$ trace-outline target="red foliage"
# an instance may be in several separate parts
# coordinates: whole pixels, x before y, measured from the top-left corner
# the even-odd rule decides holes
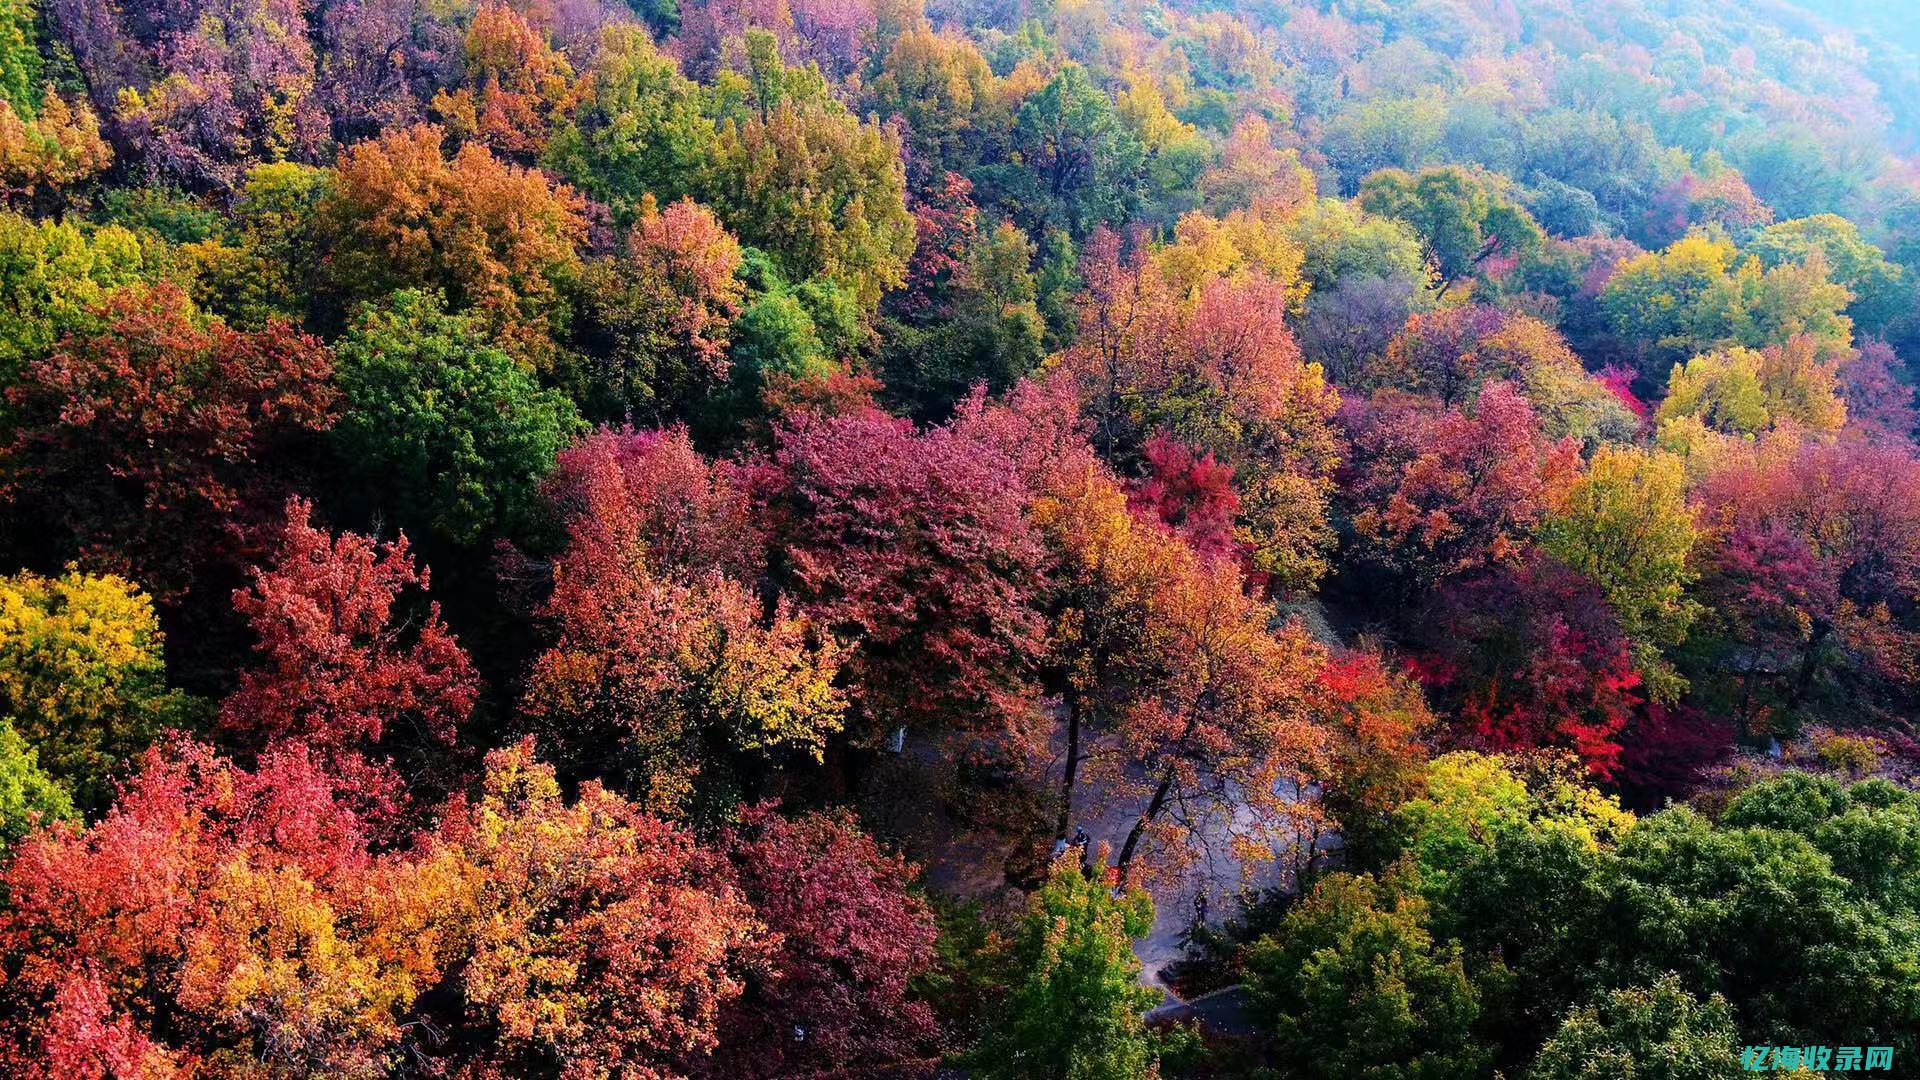
[[[289,432],[325,430],[332,423],[331,359],[321,342],[279,322],[256,334],[198,319],[184,290],[164,284],[123,289],[111,295],[96,313],[97,327],[66,339],[49,356],[29,364],[7,396],[17,415],[12,441],[0,454],[0,493],[19,506],[30,501],[84,546],[90,561],[129,573],[156,592],[184,590],[195,568],[209,558],[238,555],[247,526],[273,498],[261,459]]]
[[[1043,635],[1035,605],[1042,551],[1023,514],[1029,494],[1014,458],[954,426],[917,433],[909,423],[874,414],[802,419],[778,430],[775,460],[782,482],[770,509],[783,544],[780,555],[791,590],[823,622],[854,643],[851,694],[868,719],[881,724],[997,721],[1026,710],[1026,680]]]
[[[1324,706],[1331,764],[1321,786],[1326,805],[1334,812],[1349,845],[1363,845],[1396,808],[1417,794],[1424,780],[1427,751],[1423,741],[1435,722],[1418,683],[1373,649],[1358,649],[1331,656],[1319,675],[1319,684],[1327,699]]]
[[[337,796],[337,784],[300,748],[267,752],[252,773],[233,767],[202,744],[184,743],[167,752],[153,749],[108,816],[83,833],[62,827],[24,840],[3,878],[10,903],[0,915],[0,951],[13,975],[2,988],[0,1066],[15,1076],[141,1076],[191,1073],[211,1055],[243,1046],[283,1062],[301,1061],[320,1071],[357,1072],[376,1064],[397,1034],[381,993],[424,973],[424,958],[413,948],[378,955],[359,951],[333,935],[337,925],[367,914],[365,886],[383,863],[368,854],[363,824]],[[154,1023],[155,1014],[175,1017],[169,1026]]]
[[[665,576],[717,569],[741,581],[756,582],[765,566],[764,540],[753,521],[746,476],[728,462],[708,462],[694,447],[683,428],[644,432],[601,428],[560,453],[544,491],[576,544],[595,543],[603,551],[636,538],[643,546],[650,571]]]
[[[1915,408],[1915,387],[1900,375],[1905,365],[1891,347],[1882,341],[1867,341],[1840,368],[1840,392],[1846,404],[1849,427],[1862,431],[1872,438],[1912,439],[1920,425],[1920,409]]]
[[[429,606],[416,631],[407,630],[411,620],[395,610],[403,590],[428,587],[428,572],[414,566],[404,534],[387,545],[348,531],[335,536],[310,524],[311,505],[297,498],[288,501],[286,528],[268,567],[255,571],[252,585],[235,593],[234,605],[255,632],[260,665],[242,675],[239,688],[225,701],[220,718],[225,727],[269,739],[294,737],[331,750],[353,750],[379,743],[390,730],[403,723],[416,726],[442,742],[453,742],[457,727],[467,720],[479,695],[479,680],[467,656],[439,616],[437,604]]]
[[[1483,388],[1472,411],[1438,411],[1417,400],[1397,398],[1349,401],[1340,412],[1353,449],[1344,487],[1353,507],[1353,528],[1373,547],[1372,556],[1390,567],[1420,579],[1441,577],[1518,558],[1535,526],[1577,478],[1579,451],[1572,439],[1550,442],[1541,434],[1537,416],[1523,395],[1506,382],[1491,382]]]
[[[905,286],[888,297],[888,303],[904,317],[927,322],[952,316],[951,290],[961,275],[978,232],[977,211],[971,197],[972,185],[963,175],[945,172],[940,187],[915,204],[916,245],[908,264]]]
[[[1496,750],[1560,747],[1572,749],[1595,775],[1606,779],[1617,767],[1621,750],[1617,736],[1640,700],[1635,691],[1640,682],[1626,640],[1593,582],[1542,555],[1538,555],[1448,588],[1427,614],[1426,652],[1416,665],[1420,678],[1454,707],[1472,740]]]
[[[1711,767],[1725,759],[1732,748],[1733,726],[1693,708],[1648,702],[1633,718],[1621,736],[1622,750],[1615,780],[1636,804],[1656,809],[1668,798],[1683,798],[1691,792]]]
[[[1234,525],[1241,503],[1232,486],[1232,469],[1216,461],[1210,451],[1196,455],[1192,449],[1165,435],[1156,435],[1143,448],[1150,474],[1130,492],[1130,501],[1138,511],[1151,515],[1174,529],[1198,553],[1207,558],[1238,558],[1244,551],[1234,538]]]
[[[1071,376],[1058,372],[1046,376],[1021,379],[998,400],[990,403],[981,387],[957,406],[953,430],[1012,460],[1029,491],[1036,493],[1054,493],[1081,482],[1090,470],[1103,470],[1088,439],[1088,425],[1080,412],[1078,391]]]
[[[727,839],[738,882],[758,918],[780,937],[764,977],[722,1016],[720,1049],[702,1072],[713,1077],[774,1077],[893,1062],[927,1053],[938,1030],[928,1005],[909,996],[909,981],[932,965],[936,932],[930,909],[908,889],[915,869],[898,857],[886,854],[847,814],[814,814],[790,822],[765,806],[749,809]]]
[[[819,755],[826,735],[839,730],[845,698],[833,687],[839,650],[780,598],[770,603],[757,592],[765,551],[748,518],[747,500],[733,466],[706,463],[681,432],[617,433],[603,430],[566,451],[549,488],[568,532],[568,546],[553,564],[554,589],[538,613],[556,630],[553,645],[534,662],[523,706],[566,754],[595,764],[624,787],[646,790],[649,810],[684,810],[712,770],[723,770],[739,753],[794,749]]]
[[[1694,495],[1710,539],[1701,554],[1703,594],[1710,596],[1717,630],[1744,654],[1736,719],[1747,730],[1764,726],[1765,713],[1776,708],[1793,712],[1809,706],[1821,677],[1837,657],[1843,673],[1879,680],[1909,696],[1920,690],[1920,671],[1913,660],[1920,648],[1920,624],[1911,599],[1920,593],[1920,467],[1905,444],[1851,441],[1806,445],[1783,462],[1762,456],[1734,461],[1702,480]],[[1849,718],[1860,719],[1859,704],[1872,698],[1849,693]]]
[[[1596,376],[1600,383],[1631,411],[1643,421],[1648,419],[1652,412],[1651,406],[1633,393],[1631,386],[1638,373],[1632,367],[1616,364],[1602,369]]]
[[[794,422],[803,415],[830,416],[852,415],[879,411],[874,398],[883,387],[879,379],[835,365],[829,373],[794,375],[782,372],[767,373],[760,400],[768,415],[776,421]]]

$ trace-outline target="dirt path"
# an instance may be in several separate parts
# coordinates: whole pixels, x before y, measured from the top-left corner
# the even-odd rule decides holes
[[[940,796],[951,774],[952,747],[910,745],[868,794],[868,806],[878,808],[876,826],[907,843],[929,887],[954,898],[985,901],[1016,899],[1006,871],[1011,862],[1017,869],[1047,842],[1051,821],[1037,823],[1024,839],[957,820]],[[1237,913],[1241,896],[1286,884],[1283,857],[1248,865],[1232,841],[1249,823],[1229,810],[1189,817],[1184,850],[1177,859],[1153,859],[1145,883],[1155,900],[1156,915],[1152,930],[1134,945],[1142,964],[1141,982],[1167,993],[1164,971],[1186,954],[1184,938],[1202,910],[1195,899],[1204,895],[1206,922],[1215,925]],[[1086,830],[1096,851],[1103,843],[1118,850],[1144,804],[1142,800],[1118,797],[1089,780],[1077,794],[1074,824]],[[1023,782],[1046,792],[1057,784],[1061,766],[1056,760],[1035,760]],[[1156,869],[1174,861],[1182,865],[1171,871]]]

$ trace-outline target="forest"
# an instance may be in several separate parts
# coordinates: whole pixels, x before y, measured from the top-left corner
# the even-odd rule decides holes
[[[0,0],[0,1075],[31,1080],[505,1080],[1709,1080],[1920,1070],[1920,22],[1890,0]]]

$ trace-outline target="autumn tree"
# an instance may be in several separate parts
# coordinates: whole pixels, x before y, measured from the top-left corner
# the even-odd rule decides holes
[[[1376,368],[1407,319],[1425,304],[1428,294],[1412,281],[1366,277],[1345,279],[1326,290],[1309,292],[1297,333],[1304,356],[1322,365],[1333,383],[1350,386],[1360,381],[1363,372]]]
[[[1322,696],[1315,710],[1326,736],[1323,776],[1320,780],[1320,799],[1340,829],[1345,849],[1359,866],[1379,857],[1391,811],[1418,794],[1425,781],[1426,741],[1436,735],[1438,722],[1419,683],[1395,659],[1371,644],[1331,656],[1320,676]]]
[[[1870,341],[1863,344],[1840,364],[1838,391],[1845,404],[1849,426],[1878,439],[1909,439],[1920,427],[1920,411],[1916,411],[1915,388],[1903,378],[1904,362],[1887,343]]]
[[[1231,828],[1239,845],[1260,857],[1272,854],[1293,822],[1291,801],[1283,794],[1287,781],[1302,778],[1321,753],[1322,734],[1313,722],[1309,690],[1326,657],[1296,620],[1275,631],[1271,607],[1247,593],[1239,568],[1227,563],[1204,563],[1186,553],[1183,565],[1155,585],[1144,642],[1158,668],[1149,684],[1115,716],[1112,752],[1101,764],[1115,795],[1139,807],[1115,860],[1123,881],[1146,843],[1163,857],[1178,858],[1172,842],[1207,817],[1224,811],[1223,792],[1235,791]]]
[[[112,162],[112,151],[103,138],[99,120],[88,102],[61,95],[50,82],[40,42],[41,5],[29,0],[11,0],[0,12],[0,191],[31,200],[77,184],[105,169]]]
[[[8,397],[19,421],[0,459],[0,480],[16,512],[42,513],[47,524],[75,541],[92,564],[124,568],[163,595],[183,589],[203,562],[234,553],[274,484],[261,459],[296,435],[325,429],[332,421],[331,360],[323,344],[282,324],[248,334],[198,315],[181,289],[168,284],[114,292],[95,312],[98,327],[73,333],[49,356],[30,362]]]
[[[325,202],[321,218],[338,238],[328,264],[328,281],[347,301],[373,299],[402,288],[426,288],[441,291],[451,311],[481,310],[504,337],[519,342],[515,353],[533,361],[550,361],[545,335],[566,325],[565,290],[581,271],[577,249],[585,230],[579,197],[568,186],[551,184],[542,173],[501,162],[482,144],[469,142],[450,159],[442,155],[443,130],[427,124],[392,131],[348,150],[337,165],[337,187]]]
[[[1233,533],[1241,502],[1232,485],[1232,471],[1207,452],[1199,453],[1162,434],[1149,440],[1143,451],[1149,473],[1130,491],[1130,503],[1174,530],[1192,548],[1205,558],[1234,558],[1242,554]]]
[[[813,622],[783,599],[768,611],[754,590],[759,583],[741,479],[724,465],[710,465],[694,451],[684,431],[623,433],[602,430],[563,453],[550,492],[568,533],[567,548],[553,564],[554,589],[539,613],[555,627],[555,642],[535,661],[523,706],[536,728],[552,733],[566,755],[629,788],[650,808],[673,812],[716,809],[715,800],[744,764],[793,753],[820,757],[826,738],[840,729],[846,699],[835,683],[843,650]]]
[[[563,798],[555,774],[523,743],[490,753],[482,789],[468,805],[455,804],[430,840],[415,874],[439,892],[437,934],[427,940],[446,970],[447,1021],[472,1036],[454,1041],[447,1056],[472,1074],[501,1076],[570,1069],[582,1075],[683,1075],[717,1047],[723,1010],[742,994],[747,969],[765,958],[771,941],[719,855],[700,848],[687,834],[589,780],[572,802]]]
[[[909,890],[914,869],[897,856],[886,854],[847,813],[814,813],[790,821],[765,806],[749,809],[729,834],[726,848],[735,869],[739,889],[779,944],[744,994],[727,1008],[720,1022],[720,1048],[698,1071],[705,1076],[776,1077],[817,1070],[891,1064],[925,1055],[937,1031],[932,1012],[909,988],[934,962],[935,919],[924,901]]]
[[[779,539],[776,555],[782,579],[813,618],[853,644],[848,671],[851,700],[874,735],[882,725],[999,724],[1028,715],[1027,687],[1043,628],[1036,606],[1042,550],[1025,515],[1030,495],[1013,458],[951,426],[918,432],[905,422],[869,413],[803,420],[776,433],[781,486],[769,508]]]
[[[906,122],[910,166],[931,176],[964,173],[977,164],[986,132],[1011,128],[1013,115],[991,67],[972,40],[959,34],[916,25],[897,36],[878,64],[878,74],[865,86],[868,104],[884,117],[898,116]]]
[[[1484,382],[1505,379],[1531,392],[1544,377],[1560,373],[1581,374],[1580,360],[1552,328],[1529,316],[1512,314],[1482,305],[1469,305],[1413,314],[1380,355],[1356,373],[1358,384],[1372,388],[1392,388],[1436,398],[1444,408],[1455,408],[1470,400]]]
[[[190,742],[150,752],[112,810],[90,827],[45,830],[20,843],[4,877],[10,903],[0,919],[0,944],[9,968],[0,1057],[15,1076],[159,1075],[206,1070],[249,1076],[301,1073],[377,1077],[393,1063],[401,1041],[400,1016],[437,972],[429,906],[414,905],[396,880],[397,860],[368,854],[365,830],[330,776],[300,747],[270,751],[252,771],[235,767],[204,745]]]
[[[454,544],[472,544],[490,537],[525,535],[537,515],[537,487],[552,467],[556,453],[584,426],[566,396],[545,388],[494,342],[475,316],[447,313],[433,295],[405,289],[363,312],[337,346],[335,378],[341,392],[341,415],[333,433],[352,468],[401,521],[421,523]]]
[[[162,634],[151,600],[129,581],[113,576],[94,576],[71,571],[53,579],[26,573],[0,579],[0,721],[9,722],[50,775],[69,786],[85,807],[103,804],[115,777],[166,728],[190,724],[198,710],[190,698],[166,686]]]
[[[1686,503],[1682,465],[1676,456],[1659,451],[1604,447],[1591,459],[1586,474],[1574,485],[1562,507],[1547,517],[1542,529],[1541,548],[1571,568],[1595,580],[1633,645],[1634,660],[1651,696],[1669,701],[1685,684],[1662,651],[1683,641],[1700,607],[1685,591],[1696,575],[1689,561],[1697,536],[1694,512]]]
[[[1352,448],[1344,494],[1351,505],[1350,520],[1365,557],[1418,583],[1518,559],[1543,519],[1560,505],[1579,474],[1578,448],[1569,440],[1547,440],[1532,407],[1510,383],[1492,382],[1483,387],[1471,409],[1442,412],[1391,397],[1350,403],[1341,414]]]
[[[1081,769],[1120,714],[1144,688],[1153,671],[1153,655],[1146,646],[1156,593],[1181,563],[1181,543],[1168,530],[1132,512],[1120,481],[1096,461],[1058,398],[1071,389],[1058,379],[1042,385],[1022,384],[999,414],[982,417],[984,424],[1013,421],[1000,433],[1005,442],[1022,444],[1031,458],[1026,470],[1037,495],[1029,514],[1052,559],[1045,602],[1049,620],[1043,677],[1059,695],[1066,722],[1061,794],[1055,825],[1056,838],[1065,840],[1074,819]],[[1057,432],[1064,421],[1067,430],[1053,439],[1035,438],[1036,430]]]
[[[308,29],[309,7],[295,0],[281,0],[237,6],[196,0],[175,6],[140,3],[121,5],[72,4],[49,7],[49,22],[70,51],[77,83],[85,86],[95,110],[112,117],[115,140],[152,174],[185,187],[231,190],[252,164],[276,160],[319,161],[330,140],[329,117],[318,92],[320,57]]]
[[[1571,436],[1590,448],[1604,441],[1626,441],[1638,432],[1639,421],[1621,399],[1600,380],[1588,374],[1581,359],[1556,329],[1539,319],[1478,304],[1414,313],[1382,348],[1369,349],[1361,363],[1349,368],[1349,382],[1359,386],[1408,392],[1437,399],[1447,410],[1464,406],[1490,380],[1506,380],[1521,391],[1540,418],[1543,429],[1552,438]]]
[[[1463,724],[1465,737],[1495,751],[1525,751],[1547,747],[1572,750],[1596,776],[1608,777],[1618,768],[1622,731],[1639,701],[1640,674],[1635,668],[1631,645],[1596,584],[1545,556],[1536,554],[1512,561],[1483,575],[1449,585],[1432,603],[1422,619],[1425,654],[1418,670]]]
[[[728,379],[732,325],[741,313],[745,290],[736,275],[742,264],[741,247],[707,209],[685,198],[660,210],[650,194],[640,198],[636,220],[617,254],[590,263],[583,277],[581,335],[589,348],[593,403],[601,413],[650,415],[662,421],[702,394],[711,392]]]
[[[1253,566],[1280,588],[1303,588],[1325,571],[1325,550],[1332,538],[1324,513],[1337,454],[1332,418],[1339,401],[1316,365],[1305,364],[1285,324],[1270,315],[1290,302],[1284,282],[1252,269],[1240,278],[1201,275],[1191,296],[1182,296],[1150,252],[1137,250],[1123,259],[1118,238],[1104,232],[1093,239],[1084,269],[1089,288],[1080,306],[1080,336],[1056,363],[1076,380],[1093,425],[1095,444],[1112,459],[1131,458],[1156,428],[1194,448],[1209,451],[1234,468],[1241,508],[1235,536],[1251,548]]]
[[[1703,546],[1702,592],[1713,601],[1707,612],[1709,633],[1719,642],[1711,671],[1742,733],[1778,727],[1791,731],[1801,717],[1818,708],[1843,708],[1849,716],[1902,698],[1910,679],[1903,655],[1913,634],[1910,600],[1920,582],[1920,521],[1914,518],[1916,467],[1904,451],[1872,444],[1845,442],[1829,446],[1809,444],[1782,461],[1735,460],[1703,479],[1698,496],[1701,520],[1710,538]],[[1827,688],[1834,677],[1849,689]]]
[[[1264,205],[1296,206],[1310,199],[1315,191],[1312,176],[1301,163],[1297,150],[1276,146],[1272,125],[1257,112],[1250,112],[1236,120],[1220,151],[1219,160],[1200,175],[1197,182],[1210,207],[1221,209],[1247,208]]]
[[[475,707],[481,687],[470,660],[432,603],[416,618],[400,602],[405,590],[428,588],[428,571],[416,567],[404,534],[389,544],[347,531],[336,535],[312,524],[310,503],[289,499],[283,533],[268,563],[254,571],[250,585],[234,594],[234,606],[255,634],[256,664],[241,674],[239,686],[221,707],[221,724],[231,732],[253,740],[297,739],[327,753],[357,752],[422,738],[450,744]]]
[[[542,154],[574,74],[565,56],[553,49],[542,33],[508,5],[489,3],[480,5],[467,29],[464,54],[464,85],[437,93],[430,107],[455,140],[473,139],[510,158],[527,162]]]

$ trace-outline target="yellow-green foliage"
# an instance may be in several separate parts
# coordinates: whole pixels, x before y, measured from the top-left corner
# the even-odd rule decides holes
[[[188,698],[165,687],[161,631],[150,599],[131,582],[112,575],[96,576],[70,571],[56,579],[25,573],[0,580],[0,718],[8,718],[39,753],[42,765],[58,778],[71,782],[84,800],[105,794],[105,781],[166,726],[187,719]]]

